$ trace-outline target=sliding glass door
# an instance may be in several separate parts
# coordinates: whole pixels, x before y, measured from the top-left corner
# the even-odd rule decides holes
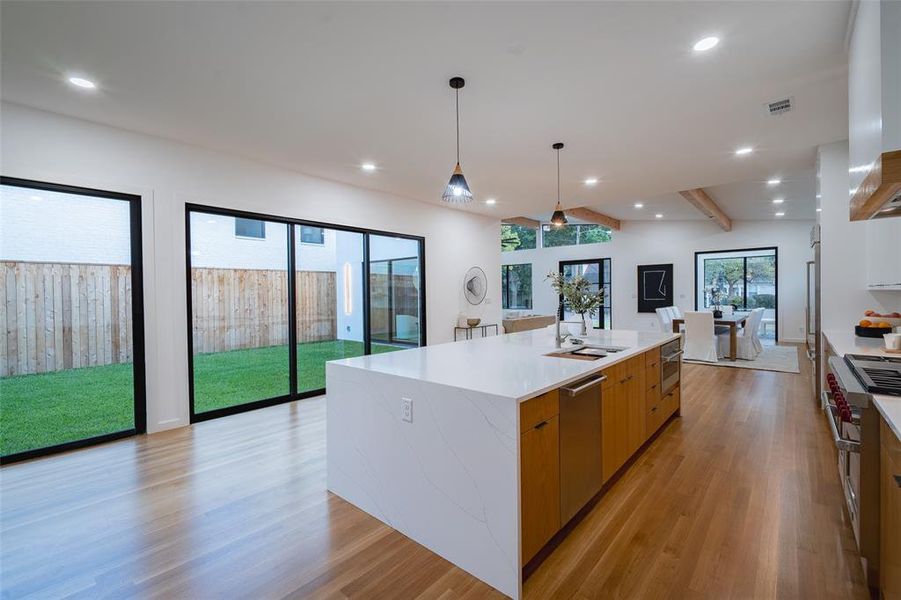
[[[696,285],[695,302],[696,308],[709,309],[715,305],[730,306],[735,310],[741,312],[759,308],[765,309],[759,333],[760,338],[777,340],[778,326],[777,247],[701,252],[696,253]]]
[[[363,249],[364,237],[363,233],[301,225],[295,227],[295,258],[297,349],[297,392],[302,393],[325,388],[325,363],[331,360],[360,356],[365,353],[363,307]]]
[[[191,420],[202,420],[322,393],[325,386],[325,366],[327,361],[424,345],[423,239],[201,206],[187,206],[187,219],[191,378]]]
[[[611,258],[602,259],[596,259],[565,261],[559,261],[559,272],[569,279],[577,276],[581,276],[588,280],[592,291],[604,290],[604,305],[592,319],[593,328],[608,329],[612,328],[611,277]],[[580,316],[571,312],[565,305],[560,311],[560,318],[569,321],[578,321]]]
[[[378,235],[369,235],[369,266],[370,306],[369,318],[372,352],[387,352],[421,345],[421,277],[419,244],[416,240]]]
[[[116,193],[2,177],[0,197],[0,337],[0,461],[8,462],[113,439],[145,431],[140,197]]]
[[[288,227],[285,223],[192,211],[190,215],[190,281],[193,364],[193,411],[198,414],[218,411],[275,397],[287,397],[289,393],[289,360]]]

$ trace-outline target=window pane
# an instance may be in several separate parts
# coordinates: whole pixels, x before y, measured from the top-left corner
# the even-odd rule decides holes
[[[543,247],[553,247],[608,242],[613,238],[610,230],[602,226],[594,224],[569,224],[560,227],[548,225],[542,227],[542,240]]]
[[[420,317],[420,299],[421,277],[419,261],[419,242],[415,240],[375,235],[369,235],[370,270],[369,274],[370,294],[370,325],[372,353],[391,351],[419,345],[421,340]]]
[[[704,283],[705,287],[704,302],[704,307],[708,308],[716,304],[721,305],[730,305],[740,308],[744,308],[744,258],[714,258],[712,259],[704,259]]]
[[[0,187],[0,294],[7,312],[0,331],[3,359],[0,363],[0,453],[5,456],[107,434],[135,430],[134,331],[137,324],[132,321],[132,275],[130,202],[122,200],[4,185]]]
[[[277,222],[249,220],[192,211],[190,215],[194,409],[198,413],[286,395],[289,390],[287,247],[287,225]],[[259,241],[235,237],[230,230],[233,219],[237,229],[239,220],[258,224],[258,231],[264,232]]]
[[[324,229],[320,227],[300,226],[300,242],[308,244],[324,244]]]
[[[501,224],[501,247],[502,251],[508,251],[534,249],[537,247],[537,229],[525,227],[518,225]]]
[[[295,244],[296,260],[297,386],[299,393],[325,388],[325,362],[332,360],[364,355],[363,317],[363,234],[316,227],[299,226],[295,228],[299,243]],[[306,235],[321,240],[311,246],[302,238]]]
[[[242,218],[235,218],[235,236],[261,239],[265,238],[265,222],[257,220]]]
[[[578,276],[586,278],[589,282],[591,291],[598,291],[602,280],[605,294],[604,299],[604,305],[592,319],[592,325],[596,328],[612,328],[611,312],[610,259],[596,259],[585,263],[567,264],[562,265],[563,276],[568,279]],[[567,321],[579,321],[581,317],[570,310],[568,306],[564,306],[563,317]],[[603,270],[603,280],[601,275]]]
[[[532,264],[519,264],[502,266],[502,309],[532,309]]]

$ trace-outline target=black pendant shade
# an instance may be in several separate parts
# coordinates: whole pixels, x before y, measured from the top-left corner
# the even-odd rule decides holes
[[[471,202],[474,197],[463,174],[460,163],[459,118],[459,91],[465,84],[464,78],[459,77],[455,77],[449,80],[450,87],[455,90],[456,124],[456,156],[457,160],[454,170],[441,198],[446,202],[460,204]]]
[[[550,221],[552,225],[559,227],[564,225],[568,223],[565,214],[561,208],[559,202],[558,203]]]
[[[459,163],[457,163],[447,186],[442,196],[443,201],[454,203],[466,203],[471,201],[473,197],[472,193],[464,176]]]
[[[564,225],[568,222],[561,206],[560,193],[560,150],[564,147],[563,143],[558,142],[553,144],[552,147],[557,153],[557,201],[556,206],[550,221],[553,226],[560,227]]]

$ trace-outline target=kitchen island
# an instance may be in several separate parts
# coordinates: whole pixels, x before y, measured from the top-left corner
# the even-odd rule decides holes
[[[329,362],[326,368],[328,489],[512,598],[520,598],[523,566],[564,526],[572,513],[562,509],[575,501],[567,495],[565,456],[574,456],[571,436],[584,436],[586,419],[567,426],[567,408],[573,405],[578,391],[594,387],[597,421],[596,442],[579,448],[575,468],[592,469],[598,487],[609,480],[670,416],[679,412],[678,357],[668,356],[677,369],[676,384],[663,386],[660,347],[679,338],[678,334],[614,331],[594,332],[583,340],[587,345],[609,349],[602,358],[563,355],[577,347],[571,344],[555,349],[553,327],[544,329]],[[584,484],[573,493],[585,492]]]

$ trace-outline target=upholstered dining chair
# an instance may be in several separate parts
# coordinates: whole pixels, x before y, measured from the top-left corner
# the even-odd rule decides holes
[[[744,327],[738,331],[736,342],[736,358],[743,360],[755,360],[762,350],[762,345],[759,339],[758,332],[763,313],[765,309],[760,308],[758,309],[753,309],[747,319]],[[726,355],[729,351],[730,340],[728,335],[718,337],[718,349],[721,355]]]
[[[683,347],[684,351],[683,358],[693,360],[715,363],[721,355],[719,351],[718,337],[715,333],[713,316],[711,312],[699,312],[691,311],[684,313],[685,325],[684,342]]]

